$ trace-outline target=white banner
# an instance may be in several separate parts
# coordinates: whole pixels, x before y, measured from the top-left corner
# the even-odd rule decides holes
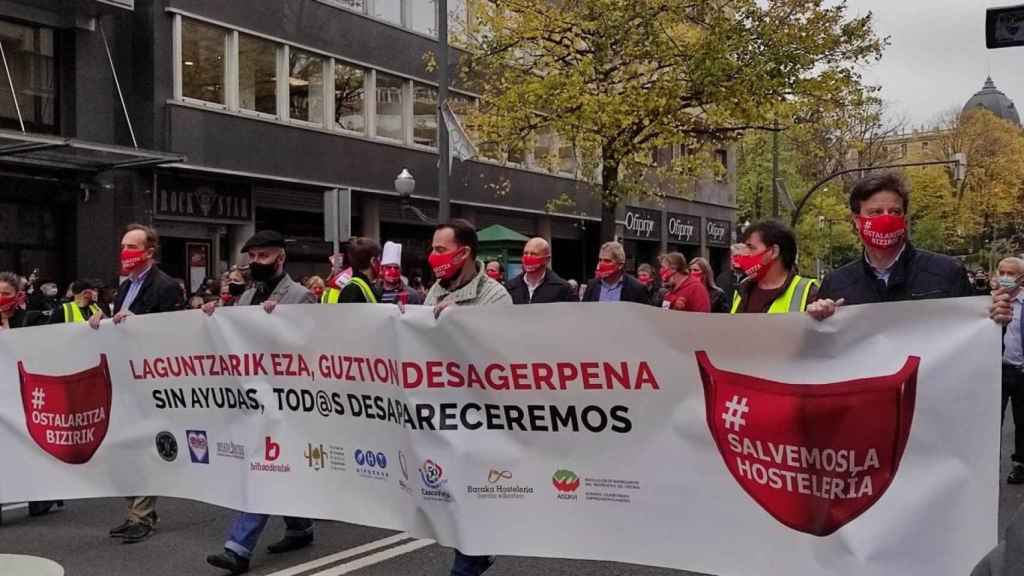
[[[0,371],[7,401],[0,405],[0,502],[148,494],[195,499],[237,509],[338,520],[410,532],[474,554],[502,554],[620,561],[725,575],[962,576],[996,543],[1000,329],[987,319],[985,298],[848,307],[823,324],[801,315],[706,315],[673,313],[635,305],[560,305],[450,309],[437,321],[428,309],[410,308],[404,316],[388,306],[289,306],[268,315],[259,308],[222,308],[210,319],[198,311],[139,317],[94,332],[84,325],[32,328],[0,334]]]

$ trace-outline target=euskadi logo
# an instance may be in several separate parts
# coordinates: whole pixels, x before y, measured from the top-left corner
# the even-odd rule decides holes
[[[552,483],[558,494],[558,499],[569,500],[577,500],[578,496],[575,492],[577,491],[580,485],[580,479],[573,471],[565,469],[560,469],[555,472],[552,477]]]
[[[829,536],[864,513],[880,499],[896,476],[909,437],[915,406],[919,357],[909,356],[899,372],[884,376],[817,385],[794,385],[716,369],[703,351],[696,354],[705,393],[707,423],[728,470],[744,490],[767,512],[789,528],[816,536]]]
[[[196,430],[186,430],[186,437],[189,449],[191,461],[194,463],[209,464],[209,449],[206,431]]]
[[[428,459],[420,466],[419,471],[422,482],[426,488],[421,489],[422,496],[426,499],[448,502],[452,498],[450,492],[446,489],[448,481],[444,476],[444,470],[440,464]]]
[[[108,429],[112,394],[112,390],[106,355],[100,355],[99,364],[92,368],[72,374],[56,376],[29,373],[22,362],[18,362],[21,395],[28,432],[38,446],[51,455],[67,464],[82,464],[89,461],[103,442]]]

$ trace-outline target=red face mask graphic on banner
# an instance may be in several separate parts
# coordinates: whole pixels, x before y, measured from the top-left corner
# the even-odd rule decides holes
[[[428,262],[431,267],[436,278],[443,280],[449,279],[455,276],[461,269],[467,257],[468,251],[465,247],[457,250],[440,254],[432,251],[428,258]]]
[[[127,275],[138,269],[145,264],[148,259],[146,254],[146,250],[136,249],[124,249],[121,253],[120,258],[122,275]]]
[[[704,389],[708,426],[725,463],[735,480],[762,508],[786,526],[814,536],[829,536],[866,511],[880,499],[895,478],[909,437],[916,399],[916,382],[920,358],[910,356],[901,370],[891,375],[829,384],[799,385],[775,382],[715,368],[704,351],[696,354]]]
[[[18,363],[22,399],[28,430],[34,441],[45,451],[60,460],[69,464],[82,464],[89,461],[102,443],[108,430],[112,391],[106,355],[101,355],[99,365],[78,373],[60,376],[33,374],[26,371],[22,362]]]
[[[606,279],[615,275],[620,269],[619,265],[613,262],[599,262],[595,271],[595,276],[599,279]]]
[[[25,301],[25,292],[19,292],[15,295],[10,297],[4,296],[0,296],[0,313],[11,314],[15,312]]]
[[[531,273],[536,272],[546,265],[547,258],[528,255],[522,255],[522,264],[524,271]]]
[[[768,251],[763,251],[755,254],[739,254],[732,257],[733,266],[738,269],[742,270],[745,276],[758,280],[764,277],[768,270],[768,265],[764,262],[764,258]]]
[[[870,217],[856,216],[857,228],[861,238],[865,245],[880,250],[888,250],[897,248],[902,245],[906,234],[906,219],[903,215],[884,214]]]

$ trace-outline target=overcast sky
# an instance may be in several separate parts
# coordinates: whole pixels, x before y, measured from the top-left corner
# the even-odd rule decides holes
[[[847,0],[851,14],[872,12],[876,19],[876,30],[880,36],[889,36],[891,43],[880,62],[864,71],[866,81],[883,87],[883,97],[912,124],[929,124],[941,113],[954,106],[961,107],[971,95],[981,89],[986,77],[990,73],[998,88],[1008,95],[1019,107],[1024,106],[1024,47],[990,50],[985,47],[985,8],[1024,3],[1024,0]]]

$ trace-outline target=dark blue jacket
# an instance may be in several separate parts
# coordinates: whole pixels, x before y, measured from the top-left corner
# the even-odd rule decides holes
[[[887,284],[878,279],[873,270],[863,257],[836,270],[825,277],[815,299],[845,299],[845,306],[870,303],[970,296],[976,295],[968,280],[965,268],[961,262],[951,257],[917,249],[908,243],[903,253],[894,265]]]

